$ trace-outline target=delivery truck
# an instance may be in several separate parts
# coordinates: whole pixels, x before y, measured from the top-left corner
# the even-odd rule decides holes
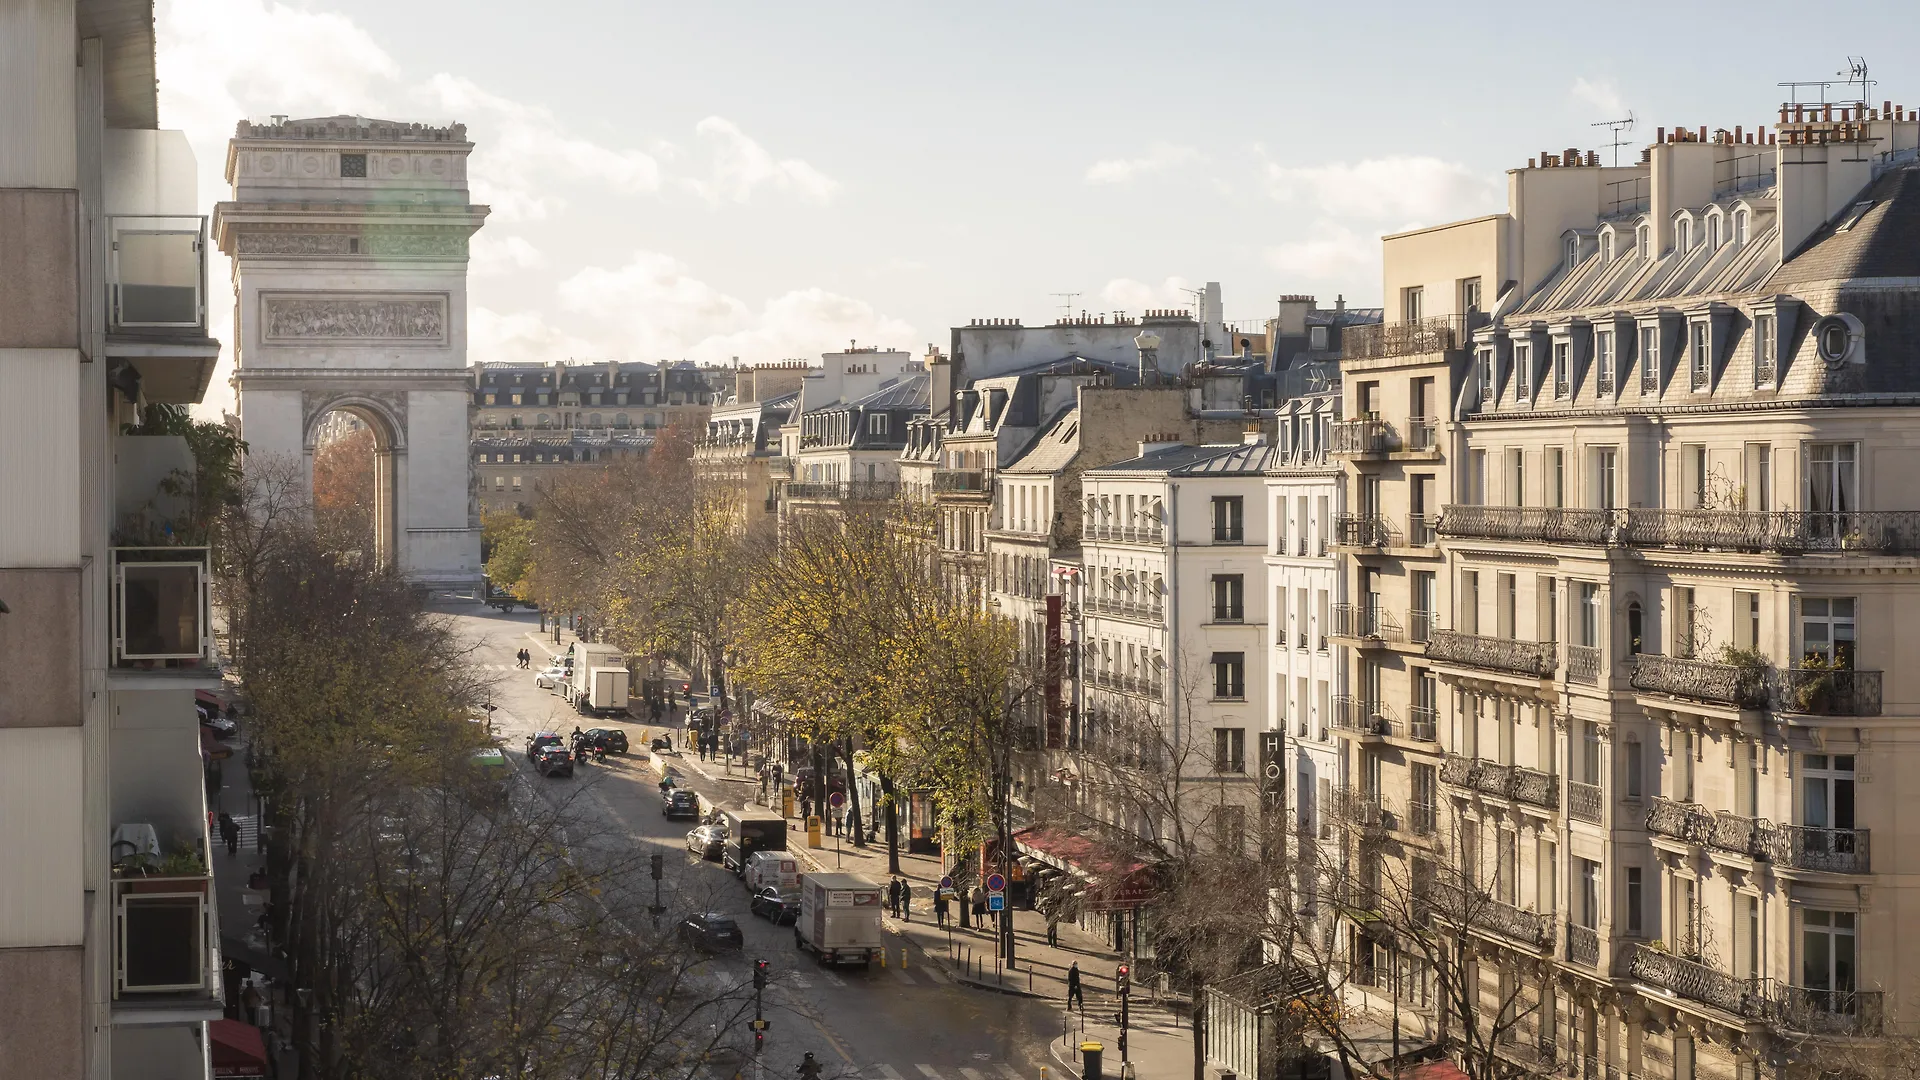
[[[795,924],[796,948],[814,952],[822,964],[858,963],[869,966],[884,948],[882,919],[882,886],[858,875],[839,873],[806,873],[800,879],[801,909]]]
[[[787,824],[784,818],[764,810],[742,809],[722,810],[721,821],[728,828],[728,836],[723,849],[722,863],[727,870],[743,877],[750,857],[760,851],[787,851]]]
[[[627,716],[630,681],[625,655],[613,646],[575,642],[566,655],[564,662],[568,673],[560,684],[561,693],[583,716]]]

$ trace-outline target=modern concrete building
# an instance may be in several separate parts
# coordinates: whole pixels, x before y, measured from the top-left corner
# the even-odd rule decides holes
[[[219,347],[206,325],[205,210],[195,189],[195,163],[182,133],[158,129],[151,2],[0,3],[0,310],[0,558],[0,930],[0,1078],[169,1078],[210,1076],[208,1023],[222,1017],[220,928],[217,924],[195,690],[218,686],[208,594],[208,550],[159,487],[172,468],[193,469],[184,438],[120,433],[145,404],[191,404],[203,397]]]

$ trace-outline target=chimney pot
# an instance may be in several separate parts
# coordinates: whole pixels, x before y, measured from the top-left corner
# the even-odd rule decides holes
[[[1667,129],[1663,126],[1657,128],[1656,141],[1663,143],[1667,141]]]
[[[1707,129],[1705,125],[1700,125],[1698,131],[1698,141],[1704,143],[1707,141]]]

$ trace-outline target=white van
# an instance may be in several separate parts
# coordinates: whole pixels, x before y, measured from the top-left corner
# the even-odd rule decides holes
[[[756,893],[765,887],[775,887],[783,893],[793,893],[799,888],[799,873],[797,859],[788,851],[759,851],[751,854],[748,858],[744,875],[745,884],[749,892]]]

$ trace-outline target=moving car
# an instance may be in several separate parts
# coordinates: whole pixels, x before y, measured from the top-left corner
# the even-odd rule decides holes
[[[704,951],[714,952],[728,949],[737,950],[743,947],[743,934],[737,922],[730,915],[714,912],[706,912],[688,916],[679,923],[678,930],[682,940]]]
[[[698,797],[690,790],[676,787],[665,790],[662,795],[661,808],[663,816],[670,820],[681,817],[695,819],[699,817]]]
[[[544,689],[555,689],[568,673],[568,669],[563,666],[555,664],[540,671],[535,675],[536,687]]]
[[[727,835],[726,828],[721,825],[702,825],[690,831],[687,835],[687,849],[691,852],[698,853],[705,861],[717,861],[721,856]]]
[[[564,746],[557,743],[550,743],[540,746],[533,754],[533,763],[536,770],[540,775],[548,777],[560,775],[569,777],[573,776],[574,764],[572,756]]]
[[[598,747],[612,754],[625,754],[628,750],[628,737],[622,729],[591,728],[583,732],[590,746]]]
[[[776,926],[793,924],[797,919],[800,911],[800,898],[797,891],[783,891],[775,887],[769,886],[758,891],[750,900],[750,911],[755,915],[767,918]]]
[[[547,746],[560,746],[564,749],[565,741],[558,732],[542,731],[528,737],[526,753],[529,760],[534,760],[538,751]]]

